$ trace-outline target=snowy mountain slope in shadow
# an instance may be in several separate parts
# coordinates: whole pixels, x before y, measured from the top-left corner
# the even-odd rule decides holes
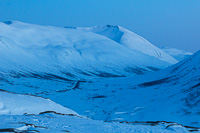
[[[172,64],[177,62],[174,58],[166,54],[148,42],[144,42],[145,46],[139,44],[138,40],[141,40],[137,35],[131,35],[137,40],[130,40],[128,44],[129,46],[123,45],[104,36],[94,33],[77,29],[70,29],[36,25],[24,23],[16,21],[12,21],[4,23],[0,23],[0,29],[1,33],[0,40],[0,57],[2,57],[0,61],[1,65],[1,70],[8,73],[12,71],[12,74],[16,73],[15,76],[26,75],[43,77],[47,75],[51,77],[57,77],[69,79],[81,79],[99,77],[120,77],[132,75],[143,74],[147,72],[162,69]],[[140,50],[130,46],[131,46],[131,41],[135,45],[137,44],[143,46]],[[146,49],[141,50],[146,47]]]
[[[98,81],[85,86],[85,90],[90,90],[86,95],[81,98],[90,97],[88,101],[98,106],[99,110],[90,108],[89,114],[93,112],[98,113],[94,117],[100,118],[100,116],[106,112],[105,118],[110,120],[110,119],[126,121],[139,120],[145,120],[143,121],[152,120],[162,120],[178,122],[184,124],[194,126],[199,126],[200,124],[199,105],[200,107],[200,83],[200,51],[192,56],[181,62],[168,68],[153,74],[148,74],[143,76],[139,76],[131,78],[122,78],[114,80],[110,80]],[[84,89],[84,85],[79,87]],[[103,103],[105,105],[100,105]],[[87,99],[85,98],[85,102]],[[115,101],[113,102],[113,98]]]
[[[108,79],[94,80],[89,83],[80,83],[78,91],[70,91],[63,94],[57,94],[63,97],[73,95],[78,95],[82,100],[76,100],[77,98],[73,100],[87,105],[85,108],[84,114],[90,116],[91,118],[98,119],[114,120],[123,121],[171,121],[176,122],[187,125],[194,126],[200,126],[200,117],[199,113],[200,99],[200,58],[200,51],[199,51],[187,59],[168,68],[160,71],[156,73],[148,74],[142,76],[138,76],[127,78]],[[66,105],[70,106],[76,110],[80,110],[75,106],[69,104],[71,103],[63,102],[57,100],[59,102]],[[84,108],[79,111],[83,112]]]

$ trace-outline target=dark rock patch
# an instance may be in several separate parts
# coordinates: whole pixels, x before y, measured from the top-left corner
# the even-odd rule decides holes
[[[158,85],[169,82],[170,80],[170,78],[168,77],[166,78],[164,78],[162,79],[149,82],[147,82],[137,85],[140,87],[147,87],[151,86]]]

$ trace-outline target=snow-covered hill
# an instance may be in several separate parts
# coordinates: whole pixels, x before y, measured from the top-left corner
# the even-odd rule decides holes
[[[11,71],[20,75],[26,75],[33,76],[38,75],[41,77],[48,76],[52,77],[56,75],[57,77],[69,79],[75,79],[97,77],[114,77],[141,74],[151,71],[162,69],[177,62],[174,58],[167,54],[144,39],[133,33],[121,27],[110,27],[106,26],[110,34],[108,35],[116,36],[118,33],[112,30],[119,29],[123,34],[118,41],[107,37],[107,32],[103,32],[104,36],[88,31],[82,28],[78,29],[62,28],[29,24],[16,21],[8,21],[10,22],[0,23],[0,56],[1,70],[5,72],[9,72]]]
[[[166,47],[162,47],[161,49],[173,57],[179,61],[180,61],[187,58],[193,54],[194,53],[184,51],[182,50],[177,49],[173,48]]]

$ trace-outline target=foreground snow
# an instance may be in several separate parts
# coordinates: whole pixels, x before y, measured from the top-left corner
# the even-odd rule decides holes
[[[43,98],[26,95],[13,94],[6,92],[0,92],[0,132],[41,132],[45,133],[54,132],[70,132],[74,133],[79,132],[85,132],[89,133],[98,132],[100,133],[105,132],[160,132],[187,132],[190,130],[196,130],[193,128],[187,128],[175,123],[156,122],[140,123],[128,123],[108,122],[98,121],[87,119],[77,115],[75,112],[67,108],[65,108],[49,100],[43,99]]]
[[[117,132],[130,133],[138,132],[136,133],[145,133],[149,132],[154,133],[165,133],[174,132],[186,133],[190,131],[196,131],[196,129],[190,128],[186,128],[182,126],[175,123],[156,123],[158,124],[142,123],[130,124],[114,122],[105,122],[99,121],[80,118],[73,116],[64,116],[52,114],[46,114],[42,115],[22,116],[0,116],[0,133],[2,130],[7,131],[5,130],[18,131],[25,131],[27,130],[32,133],[37,132],[47,133],[52,132],[57,133],[61,132],[82,133],[113,133]]]

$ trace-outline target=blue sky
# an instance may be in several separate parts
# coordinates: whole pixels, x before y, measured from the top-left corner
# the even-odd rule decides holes
[[[200,49],[200,0],[0,0],[0,21],[12,20],[16,20],[25,22],[38,24],[45,25],[51,25],[56,26],[63,27],[67,25],[72,26],[90,26],[111,24],[112,25],[119,25],[124,27],[142,36],[151,42],[155,45],[159,47],[165,46],[177,48],[182,49],[189,51],[194,52]]]

